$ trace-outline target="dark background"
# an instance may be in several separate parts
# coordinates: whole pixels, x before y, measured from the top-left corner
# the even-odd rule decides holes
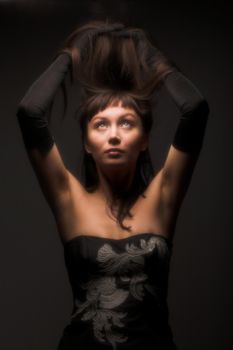
[[[68,322],[72,306],[72,296],[63,257],[63,249],[52,214],[43,196],[26,154],[15,115],[18,103],[34,80],[46,69],[59,46],[66,37],[81,21],[96,18],[113,18],[143,27],[155,37],[161,49],[175,61],[180,68],[196,85],[209,102],[210,112],[204,145],[187,194],[183,202],[177,223],[170,271],[168,301],[170,312],[170,320],[178,350],[231,350],[233,345],[232,318],[233,273],[232,254],[233,241],[232,224],[232,150],[233,110],[232,81],[233,76],[232,15],[227,1],[110,1],[6,1],[0,0],[0,56],[1,154],[1,190],[0,201],[1,205],[0,284],[0,348],[6,350],[55,350],[64,328]],[[155,169],[160,167],[168,150],[179,118],[179,114],[170,98],[161,89],[159,102],[154,112],[158,122],[151,135],[151,150]],[[72,116],[72,107],[63,124],[60,117],[62,94],[58,91],[53,112],[52,128],[63,159],[67,166],[75,172],[78,168],[80,147],[78,124]],[[73,101],[78,96],[73,92]]]

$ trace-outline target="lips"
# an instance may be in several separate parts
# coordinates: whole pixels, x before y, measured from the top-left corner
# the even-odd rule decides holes
[[[118,148],[111,148],[105,151],[107,153],[112,152],[119,153],[123,153],[124,151]]]

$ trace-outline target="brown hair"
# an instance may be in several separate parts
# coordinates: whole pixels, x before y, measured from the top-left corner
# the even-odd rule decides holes
[[[155,50],[150,42],[145,31],[139,28],[126,27],[121,23],[112,23],[108,21],[94,21],[86,23],[74,31],[67,39],[62,50],[69,53],[72,58],[72,83],[81,82],[81,101],[77,113],[83,141],[86,135],[88,121],[97,113],[109,106],[121,101],[123,106],[134,109],[141,118],[145,134],[149,136],[153,121],[151,103],[151,96],[155,89],[159,87],[163,76],[173,69],[171,63],[157,50],[154,56]],[[130,227],[126,227],[122,222],[126,215],[132,217],[130,209],[140,194],[141,196],[153,177],[154,172],[148,148],[139,154],[137,161],[133,182],[129,191],[117,193],[110,206],[113,215],[115,200],[121,199],[116,218],[123,229],[130,230]],[[83,151],[82,173],[84,177],[84,185],[88,192],[94,192],[98,185],[98,176],[94,159],[85,150],[83,142]]]
[[[149,102],[138,100],[128,94],[118,94],[107,92],[105,94],[97,95],[84,103],[81,109],[79,121],[82,134],[83,142],[86,136],[88,119],[89,121],[92,116],[101,111],[110,105],[115,105],[120,101],[122,102],[122,106],[134,109],[141,118],[144,131],[148,136],[151,129],[153,120],[151,112],[151,108],[149,108]],[[154,174],[153,167],[148,149],[147,149],[139,154],[137,161],[134,179],[130,190],[126,192],[125,191],[116,193],[113,200],[109,205],[112,213],[114,216],[114,204],[117,199],[121,199],[117,215],[117,219],[122,228],[129,230],[130,229],[121,223],[126,215],[131,216],[130,209],[140,194],[146,189]],[[94,192],[97,188],[99,182],[95,162],[92,156],[88,153],[87,153],[83,145],[82,173],[85,187],[89,192]]]
[[[175,64],[169,59],[156,47],[152,45],[152,40],[149,36],[149,33],[140,28],[134,27],[128,27],[119,22],[115,22],[98,20],[91,21],[79,27],[70,34],[66,40],[63,47],[59,52],[67,52],[71,55],[72,61],[72,82],[78,81],[82,83],[83,87],[91,93],[98,93],[100,89],[110,88],[130,91],[142,96],[151,96],[155,89],[159,87],[162,81],[163,76],[174,70]]]

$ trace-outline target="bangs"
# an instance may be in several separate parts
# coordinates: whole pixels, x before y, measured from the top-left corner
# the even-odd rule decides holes
[[[144,129],[147,133],[150,129],[152,124],[151,105],[149,99],[142,98],[134,95],[130,93],[113,91],[113,92],[108,91],[103,93],[94,94],[82,103],[79,109],[79,121],[81,129],[84,133],[86,131],[87,123],[91,120],[93,116],[107,108],[111,106],[118,106],[120,102],[123,108],[129,108],[134,110],[142,120],[142,124],[144,125]]]

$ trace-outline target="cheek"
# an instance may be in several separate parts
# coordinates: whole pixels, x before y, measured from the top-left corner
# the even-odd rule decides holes
[[[140,130],[136,130],[131,133],[127,134],[125,137],[125,144],[128,148],[134,150],[135,152],[135,148],[140,148],[140,146],[142,142],[143,136],[141,131]]]
[[[105,142],[104,139],[103,135],[102,135],[99,133],[94,132],[90,131],[88,134],[87,141],[88,149],[89,147],[90,151],[95,151],[101,148],[104,142]]]

